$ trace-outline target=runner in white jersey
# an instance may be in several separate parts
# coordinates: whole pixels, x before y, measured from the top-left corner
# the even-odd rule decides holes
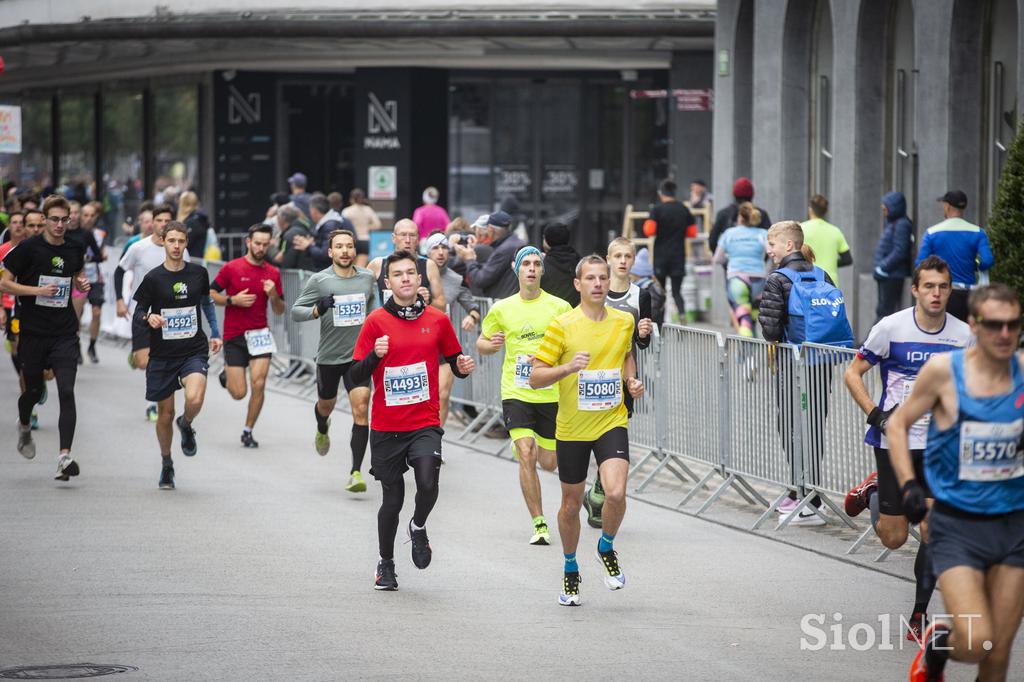
[[[148,326],[135,324],[133,320],[135,307],[134,295],[146,275],[153,269],[162,265],[166,259],[166,253],[164,245],[164,230],[173,217],[173,210],[167,206],[159,206],[153,209],[153,233],[131,245],[123,254],[115,272],[114,280],[117,315],[132,322],[132,349],[128,359],[130,365],[134,368],[144,371],[148,365],[149,355],[150,332]],[[155,422],[157,418],[157,407],[154,402],[147,406],[146,415],[150,421]],[[130,288],[125,297],[124,287],[126,274],[130,276],[128,283]],[[190,258],[187,249],[183,256],[186,263]]]
[[[934,255],[920,262],[914,272],[911,290],[915,300],[914,306],[885,317],[875,325],[845,374],[846,383],[853,398],[867,415],[868,429],[864,441],[874,449],[878,470],[846,494],[845,513],[855,516],[870,507],[872,524],[881,542],[890,549],[900,548],[907,540],[909,527],[901,502],[902,494],[892,466],[884,430],[889,417],[910,395],[919,371],[931,356],[971,345],[972,334],[968,325],[945,311],[951,290],[950,272],[946,263]],[[921,544],[915,562],[916,592],[915,602],[906,639],[919,640],[926,626],[928,603],[935,586],[927,546],[927,523],[921,523]],[[915,468],[923,482],[923,455],[926,444],[930,415],[925,415],[907,430]],[[882,393],[878,406],[872,400],[862,377],[875,365],[879,366],[882,383]]]

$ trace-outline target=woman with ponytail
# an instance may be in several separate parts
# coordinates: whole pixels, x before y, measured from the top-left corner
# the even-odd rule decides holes
[[[732,321],[738,335],[752,339],[766,276],[766,261],[767,232],[759,226],[762,213],[750,202],[743,202],[738,208],[737,216],[738,224],[726,230],[718,242],[714,257],[714,263],[727,265],[727,296],[732,309]]]

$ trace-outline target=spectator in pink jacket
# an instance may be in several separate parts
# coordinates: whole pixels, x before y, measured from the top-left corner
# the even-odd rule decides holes
[[[439,191],[432,186],[425,189],[422,195],[423,204],[414,211],[412,219],[419,229],[420,241],[424,241],[433,231],[443,231],[451,221],[446,210],[437,203],[439,199]]]

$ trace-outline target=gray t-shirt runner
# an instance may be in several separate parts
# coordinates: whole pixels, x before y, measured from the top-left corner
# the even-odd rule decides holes
[[[351,362],[356,341],[366,316],[378,307],[378,299],[376,281],[370,270],[356,267],[354,276],[347,278],[339,277],[331,266],[310,276],[292,308],[291,315],[294,321],[312,321],[315,304],[325,296],[335,296],[336,306],[320,317],[320,336],[316,362],[323,365],[338,365]]]

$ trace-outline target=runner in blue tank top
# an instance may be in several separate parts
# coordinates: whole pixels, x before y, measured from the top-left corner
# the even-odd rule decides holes
[[[903,510],[910,522],[919,522],[928,511],[922,484],[915,478],[908,440],[908,429],[929,410],[932,414],[925,454],[925,477],[935,499],[929,517],[930,552],[948,614],[952,614],[953,626],[933,622],[925,632],[924,645],[911,666],[910,682],[940,680],[948,658],[978,666],[979,680],[1005,680],[1012,644],[1024,610],[1024,450],[1020,443],[1024,429],[1024,354],[1017,353],[1021,324],[1021,309],[1017,293],[1005,285],[996,284],[973,289],[969,301],[969,324],[976,337],[975,347],[932,357],[921,370],[911,396],[890,418],[886,432],[892,463],[901,486]]]

